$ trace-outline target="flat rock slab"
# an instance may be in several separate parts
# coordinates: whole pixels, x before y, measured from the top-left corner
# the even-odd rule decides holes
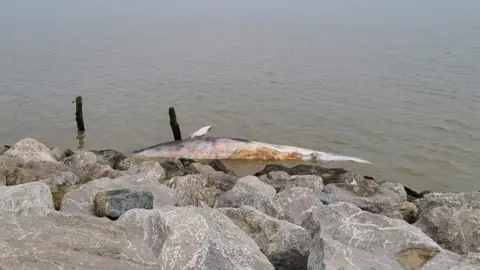
[[[419,218],[414,224],[435,240],[444,248],[460,254],[466,254],[470,252],[478,252],[480,249],[480,192],[472,192],[468,193],[431,193],[424,195],[424,198],[414,201],[419,210]]]
[[[309,269],[396,269],[400,270],[409,269],[418,269],[439,252],[443,252],[442,248],[418,228],[402,220],[392,219],[382,215],[363,211],[352,204],[343,202],[312,209],[309,216],[303,224],[314,236],[309,258]]]
[[[143,237],[155,256],[157,256],[160,269],[258,269],[273,270],[274,268],[255,242],[226,216],[217,210],[210,208],[199,208],[191,206],[185,206],[167,210],[159,209],[150,210],[134,209],[127,212],[118,219],[115,224],[124,228],[128,231]]]
[[[150,191],[154,197],[154,208],[158,208],[167,205],[175,205],[177,200],[174,190],[158,182],[164,175],[164,171],[157,162],[151,166],[148,164],[143,164],[145,167],[129,172],[133,174],[119,177],[114,179],[106,178],[97,179],[70,190],[64,195],[61,205],[61,211],[76,214],[94,214],[93,207],[94,198],[97,192],[126,188],[136,191]]]
[[[124,213],[129,210],[137,208],[148,209],[153,209],[153,194],[149,191],[134,191],[127,189],[119,189],[115,190],[104,191],[97,193],[94,199],[94,209],[96,216],[101,217],[107,217],[111,219],[116,219]]]
[[[25,183],[27,184],[0,187],[0,216],[45,216],[54,210],[52,197],[49,186],[44,183],[38,182]],[[1,218],[5,220],[10,218]]]
[[[4,269],[98,269],[108,270],[156,269],[156,259],[142,240],[138,239],[114,226],[108,221],[97,218],[83,216],[69,217],[58,215],[53,216],[4,218],[0,219],[0,227],[9,229],[0,230],[0,266]]]
[[[227,216],[256,242],[261,250],[275,267],[275,269],[307,269],[307,263],[311,238],[309,232],[305,229],[292,223],[271,217],[266,214],[261,212],[250,206],[243,206],[239,208],[219,208],[219,210]]]

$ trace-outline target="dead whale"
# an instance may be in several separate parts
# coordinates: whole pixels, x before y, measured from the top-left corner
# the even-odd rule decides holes
[[[316,163],[321,162],[348,161],[371,164],[371,162],[367,160],[355,157],[347,156],[335,153],[323,152],[309,149],[286,145],[273,144],[237,138],[215,137],[205,136],[211,128],[211,125],[200,129],[193,133],[188,137],[182,140],[172,141],[165,142],[142,149],[133,152],[134,158],[146,160],[150,159],[181,158],[197,160],[211,160],[215,159],[224,160],[250,160],[273,161],[285,160],[298,161],[307,161]]]

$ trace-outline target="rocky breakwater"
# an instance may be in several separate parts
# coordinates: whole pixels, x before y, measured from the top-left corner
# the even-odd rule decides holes
[[[72,150],[49,147],[33,139],[24,139],[9,147],[3,147],[0,156],[0,224],[4,229],[0,231],[0,269],[273,269],[480,269],[480,192],[418,194],[396,182],[379,183],[372,178],[342,169],[330,169],[318,166],[300,165],[289,168],[277,165],[269,165],[254,175],[239,177],[218,161],[205,164],[189,160],[170,160],[160,163],[153,161],[141,162],[113,150]]]

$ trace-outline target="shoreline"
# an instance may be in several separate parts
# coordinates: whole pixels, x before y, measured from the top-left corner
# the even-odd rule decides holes
[[[179,269],[188,265],[217,269],[241,267],[257,269],[319,269],[344,267],[385,269],[386,265],[392,269],[449,269],[460,266],[470,270],[480,265],[480,205],[480,192],[418,192],[395,182],[380,182],[371,177],[338,167],[331,168],[307,164],[288,165],[268,164],[255,173],[240,176],[229,166],[218,160],[198,162],[184,159],[169,159],[161,161],[140,161],[114,150],[73,150],[61,148],[51,148],[33,139],[22,139],[11,147],[0,147],[0,195],[4,204],[0,209],[6,227],[16,223],[19,236],[3,248],[11,255],[0,259],[1,266],[28,265],[14,258],[28,249],[28,262],[35,267],[43,267],[50,263],[66,266],[72,263],[97,267],[112,265],[110,269],[125,269],[120,266],[129,263],[129,269]],[[52,225],[71,238],[55,238]],[[65,254],[71,257],[48,257],[43,249],[49,249],[56,254]],[[24,235],[28,244],[23,249],[17,247],[20,235]],[[30,236],[32,219],[40,237]],[[121,255],[114,258],[105,254],[105,249]],[[54,236],[56,243],[40,244]],[[115,234],[99,229],[105,227],[114,230]],[[67,249],[58,249],[57,244],[67,245]]]

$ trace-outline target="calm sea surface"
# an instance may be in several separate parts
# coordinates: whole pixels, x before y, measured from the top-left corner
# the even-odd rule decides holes
[[[362,157],[376,163],[368,166],[352,165],[348,167],[382,180],[397,181],[419,190],[462,191],[480,190],[480,1],[251,1],[91,1],[0,1],[0,144],[12,144],[24,137],[33,137],[51,146],[77,147],[73,100],[76,95],[83,95],[86,129],[85,148],[115,148],[125,152],[172,139],[168,118],[168,106],[175,106],[184,136],[205,125],[214,125],[210,134],[241,137],[268,142],[286,144]]]

